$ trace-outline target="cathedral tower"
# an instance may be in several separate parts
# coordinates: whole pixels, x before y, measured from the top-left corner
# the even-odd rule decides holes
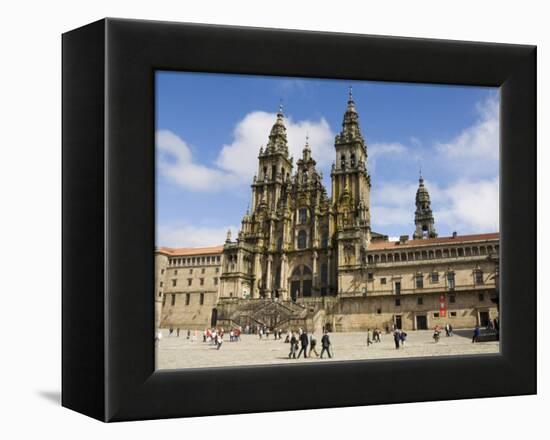
[[[341,210],[338,216],[338,227],[359,225],[365,227],[370,227],[370,177],[367,171],[367,154],[366,145],[359,126],[359,118],[350,88],[347,107],[343,120],[341,132],[335,138],[336,161],[333,166],[331,175],[332,179],[332,194],[334,206]]]
[[[252,212],[256,211],[261,205],[269,211],[275,211],[281,195],[281,190],[283,183],[289,180],[292,172],[292,160],[289,156],[286,131],[283,112],[281,105],[277,114],[276,120],[271,130],[265,150],[261,147],[259,154],[259,164],[257,176],[254,177],[254,181],[252,185]]]
[[[367,153],[366,144],[359,127],[359,118],[350,88],[346,111],[344,115],[341,132],[335,137],[335,146],[336,160],[332,167],[331,177],[332,181],[331,235],[335,252],[332,256],[336,269],[336,285],[338,294],[358,295],[364,293],[365,283],[362,276],[356,276],[358,270],[363,273],[362,269],[366,263],[366,251],[371,238],[370,219],[370,177],[367,171]]]
[[[433,238],[438,237],[434,226],[434,219],[431,207],[430,197],[427,189],[424,184],[424,180],[421,173],[420,175],[419,180],[419,186],[417,190],[416,197],[415,225],[416,229],[413,235],[413,239]]]

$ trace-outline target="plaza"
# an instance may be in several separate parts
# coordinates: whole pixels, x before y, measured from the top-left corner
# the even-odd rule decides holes
[[[433,331],[429,330],[409,331],[404,348],[403,346],[396,350],[392,334],[381,334],[381,343],[374,343],[367,347],[367,332],[346,332],[330,333],[332,360],[325,356],[321,359],[315,357],[295,359],[288,359],[290,344],[284,343],[285,333],[280,340],[274,340],[272,334],[267,338],[259,339],[258,335],[241,335],[241,342],[229,342],[229,336],[226,332],[223,344],[219,350],[212,344],[203,342],[202,333],[198,331],[197,340],[187,339],[187,330],[180,329],[180,337],[176,336],[176,329],[170,337],[168,330],[162,329],[162,340],[157,342],[157,369],[164,369],[218,367],[281,364],[311,363],[333,361],[360,360],[396,358],[430,357],[435,356],[495,354],[499,352],[499,342],[471,343],[473,329],[455,331],[455,336],[446,337],[444,331],[438,343],[433,340]],[[321,352],[321,334],[316,332],[317,352]]]

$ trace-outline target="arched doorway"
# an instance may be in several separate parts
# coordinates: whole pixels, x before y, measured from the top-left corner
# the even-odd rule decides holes
[[[302,297],[310,297],[312,294],[312,271],[308,266],[304,265],[300,265],[295,268],[292,272],[291,276],[289,279],[290,285],[290,289],[291,297],[292,301],[296,301],[297,298]]]
[[[217,308],[213,308],[212,310],[211,317],[211,327],[215,327],[217,323],[217,317],[218,313]]]

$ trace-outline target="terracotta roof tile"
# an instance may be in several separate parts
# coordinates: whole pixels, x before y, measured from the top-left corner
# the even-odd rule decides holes
[[[221,254],[223,250],[223,245],[218,246],[205,247],[189,248],[178,248],[160,247],[155,250],[159,253],[163,253],[172,256],[185,256],[204,255]]]
[[[459,235],[455,237],[442,237],[427,239],[408,240],[408,241],[400,245],[399,241],[381,241],[371,242],[368,248],[368,251],[379,250],[398,249],[441,244],[461,243],[488,240],[499,240],[499,233],[485,233],[487,234]]]

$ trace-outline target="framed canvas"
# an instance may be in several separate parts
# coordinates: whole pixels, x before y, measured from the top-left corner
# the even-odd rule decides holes
[[[536,48],[532,46],[419,39],[115,19],[105,19],[63,34],[63,188],[62,405],[103,421],[115,421],[515,395],[536,393]],[[410,86],[492,88],[499,94],[492,108],[500,143],[493,177],[499,200],[495,234],[438,237],[422,172],[418,179],[413,236],[388,237],[371,229],[366,148],[357,120],[358,93],[367,82],[372,87]],[[177,92],[177,86],[164,88],[166,75],[194,90],[195,95],[181,95],[188,106],[176,116],[213,133],[223,121],[200,105],[201,92],[225,104],[220,114],[227,114],[251,84],[282,81],[293,84],[318,84],[320,88],[354,86],[342,94],[343,130],[335,137],[336,159],[331,173],[332,194],[327,195],[311,154],[319,155],[319,125],[286,119],[282,106],[268,115],[272,132],[262,134],[268,143],[252,161],[259,172],[252,182],[252,202],[236,237],[228,235],[215,250],[180,249],[159,244],[159,227],[166,205],[159,181],[163,144],[186,149],[175,133],[159,132],[166,97]],[[215,352],[230,353],[237,345],[220,348],[219,332],[244,333],[246,342],[287,328],[300,326],[299,336],[319,330],[345,345],[346,332],[363,331],[371,343],[370,322],[385,329],[389,339],[409,330],[409,341],[424,328],[438,327],[453,312],[455,277],[461,258],[481,256],[490,263],[491,278],[484,278],[484,265],[469,265],[469,294],[484,307],[464,305],[463,326],[498,327],[498,340],[486,351],[448,352],[446,356],[336,356],[330,359],[265,362],[265,358],[208,364]],[[294,236],[281,232],[281,242],[249,229],[270,201],[269,180],[288,191],[288,202],[280,201],[281,210],[295,211]],[[378,276],[378,257],[397,265],[427,259],[433,269],[409,273],[416,307],[433,300],[437,308],[425,313],[395,313],[408,291],[399,274]],[[292,188],[309,184],[316,178],[320,207],[300,210]],[[176,283],[205,283],[199,274],[189,275],[195,267],[203,272],[216,269],[212,301],[206,292],[193,295]],[[286,128],[304,138],[295,168],[286,150]],[[182,318],[193,300],[210,306],[205,314]],[[449,251],[435,247],[415,254],[419,241],[432,244],[463,243]],[[380,306],[362,311],[388,283],[391,287]],[[268,250],[259,264],[249,249],[251,242]],[[328,228],[316,227],[301,235],[299,225],[313,222],[313,216]],[[222,205],[225,196],[206,195],[205,205]],[[188,362],[198,352],[189,347],[201,347],[206,362]],[[307,254],[313,265],[302,264],[310,241],[317,251]],[[217,331],[215,348],[200,344],[213,337],[209,330]],[[178,177],[198,179],[187,165]],[[341,312],[332,316],[323,305],[335,303]],[[189,355],[170,358],[171,348]],[[443,287],[430,290],[424,283],[440,283]],[[353,314],[366,317],[364,322],[348,318]],[[182,212],[199,208],[189,203]],[[221,206],[218,217],[230,214]],[[410,162],[416,177],[418,162]],[[429,103],[418,98],[418,108]],[[457,277],[456,298],[461,299]],[[491,339],[495,331],[480,335]],[[232,89],[231,99],[222,95]],[[448,107],[460,106],[450,99]],[[277,155],[283,162],[270,162]]]

